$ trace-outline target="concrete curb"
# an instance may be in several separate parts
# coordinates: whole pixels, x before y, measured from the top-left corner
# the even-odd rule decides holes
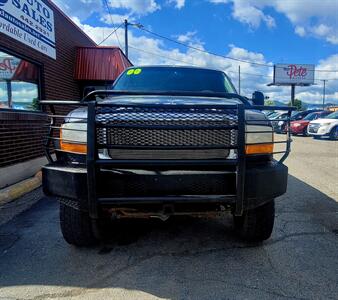
[[[40,170],[34,177],[27,179],[15,184],[0,190],[0,205],[2,205],[12,201],[28,193],[41,186],[42,178],[42,174]]]

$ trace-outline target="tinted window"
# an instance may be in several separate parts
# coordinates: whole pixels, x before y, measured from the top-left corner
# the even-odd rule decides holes
[[[305,120],[311,121],[317,118],[318,118],[319,114],[317,113],[311,113],[307,115],[304,119]]]
[[[230,93],[234,93],[236,92],[230,81],[224,73],[220,71],[209,70],[194,68],[164,67],[146,67],[142,68],[134,68],[125,71],[113,87],[116,90],[141,91],[184,91],[212,93],[213,92]]]
[[[305,112],[299,112],[295,114],[291,117],[291,120],[299,120],[303,119],[304,113]]]
[[[338,119],[338,111],[335,112],[330,114],[325,117],[327,119]]]

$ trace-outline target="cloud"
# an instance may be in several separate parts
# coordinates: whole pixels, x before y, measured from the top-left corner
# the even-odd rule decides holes
[[[276,25],[275,19],[266,13],[266,8],[272,8],[276,11],[285,15],[295,27],[295,33],[302,37],[307,36],[311,36],[316,38],[323,39],[332,44],[338,44],[338,1],[334,0],[288,0],[290,1],[282,0],[209,0],[209,2],[216,4],[232,4],[232,16],[239,21],[248,25],[254,29],[259,27],[262,22],[266,24],[269,27],[275,27]]]
[[[229,75],[236,87],[238,86],[238,70],[239,62],[226,59],[191,49],[168,48],[174,44],[167,44],[162,40],[145,36],[135,36],[131,30],[129,33],[129,59],[136,65],[190,65],[223,70]],[[267,84],[272,82],[273,72],[273,68],[256,66],[244,63],[240,63],[241,69],[241,94],[250,97],[253,91],[260,90],[272,99],[287,103],[290,99],[290,87],[267,86]],[[308,87],[296,87],[296,97],[305,102],[312,103],[321,103],[322,99],[322,83],[319,79],[323,78],[328,79],[326,84],[327,88],[327,102],[333,101],[338,102],[338,80],[332,80],[338,78],[338,72],[316,72],[316,85]],[[272,65],[274,64],[266,60],[263,53],[255,52],[230,44],[229,51],[222,53],[223,55],[243,60],[253,61],[257,63]],[[89,25],[79,23],[80,27],[97,42],[102,41],[102,31],[107,34],[111,32],[111,27],[93,27]],[[316,66],[316,69],[323,70],[338,70],[338,53],[321,60]],[[199,41],[196,32],[188,32],[175,38],[189,42],[199,49],[205,49],[203,43]],[[116,37],[113,35],[105,41],[104,45],[118,45]],[[124,39],[124,34],[122,30],[118,30],[117,32],[120,42]]]
[[[82,21],[86,19],[96,13],[100,15],[100,20],[105,23],[110,24],[117,24],[121,23],[124,19],[133,20],[137,17],[142,16],[153,13],[161,8],[159,4],[154,0],[106,0],[111,13],[110,17],[106,6],[104,0],[74,0],[70,1],[60,0],[55,0],[55,4],[68,14],[74,17],[74,12],[77,18]],[[117,9],[119,13],[112,12]]]
[[[243,23],[245,23],[249,25],[249,26],[253,28],[257,28],[260,26],[261,22],[263,22],[270,28],[275,27],[275,20],[269,15],[265,15],[262,10],[261,10],[254,5],[250,5],[247,0],[236,0],[233,4],[233,11],[232,16],[236,19]]]
[[[197,31],[189,31],[184,34],[174,36],[177,40],[178,41],[182,43],[185,43],[195,41],[199,41],[196,38]]]
[[[12,83],[12,99],[13,103],[18,102],[27,103],[31,103],[33,99],[38,97],[38,90],[36,86],[36,85],[28,83],[22,82],[16,82]],[[7,103],[7,97],[8,97],[6,88],[0,86],[0,102]]]
[[[304,37],[306,35],[306,31],[304,27],[300,26],[296,26],[295,31],[295,33],[302,37]]]
[[[126,20],[127,20],[130,22],[135,22],[135,18],[130,14],[118,15],[120,14],[103,14],[103,16],[99,19],[103,22],[107,24],[115,25],[120,24]]]
[[[184,7],[185,5],[185,0],[169,0],[168,3],[171,4],[175,4],[175,7],[178,9],[180,9]]]
[[[226,59],[179,46],[147,35],[134,34],[134,30],[129,30],[129,53],[131,61],[136,65],[164,64],[169,65],[190,65],[220,69],[226,72],[232,79],[235,85],[238,86],[238,70],[239,62]],[[241,62],[241,91],[242,95],[250,96],[254,90],[261,90],[272,99],[287,102],[290,98],[290,87],[268,87],[267,84],[272,82],[273,68],[255,66]],[[316,85],[308,87],[297,87],[296,96],[306,102],[321,103],[322,82],[317,79],[330,79],[327,83],[327,100],[338,101],[338,81],[332,79],[338,78],[337,72],[325,73],[316,72]],[[329,25],[323,22],[318,25],[307,26],[304,22],[308,19],[303,16],[295,16],[290,12],[290,18],[299,25],[294,26],[296,33],[305,36],[311,34],[326,36],[330,31]],[[267,61],[263,53],[255,52],[230,44],[227,51],[219,54],[239,59],[252,61],[273,66],[272,62]],[[134,16],[145,3],[151,4],[148,12],[160,9],[157,3],[152,0],[142,1],[114,0],[114,6],[118,8],[118,13],[115,21],[115,15],[112,22],[118,21],[118,16],[124,16],[120,10],[123,6],[128,16]],[[78,17],[72,17],[75,23],[98,43],[102,41],[113,29],[109,26],[93,26],[86,24]],[[173,37],[179,41],[189,44],[201,49],[205,49],[204,43],[199,39],[197,31],[190,31]],[[338,52],[320,61],[315,69],[328,70],[338,70]],[[256,2],[255,8],[264,13],[264,8],[271,4],[276,4],[278,0],[247,0],[246,2],[249,6]],[[124,40],[124,31],[120,29],[108,38],[103,45],[119,45],[116,36],[117,35],[121,44]],[[262,23],[267,24],[266,14],[260,21],[252,21],[251,27],[257,26]],[[228,3],[241,0],[213,0],[214,3]],[[311,15],[306,6],[306,15]],[[96,0],[89,0],[90,5]],[[258,19],[263,16],[258,12]],[[284,1],[289,3],[298,1]],[[309,32],[313,26],[313,33]],[[327,14],[333,15],[331,11]]]
[[[209,0],[209,2],[216,4],[221,4],[222,3],[223,4],[228,3],[232,0]]]
[[[76,15],[79,19],[83,20],[89,17],[94,13],[103,13],[105,10],[103,6],[102,0],[74,0],[70,1],[62,0],[54,0],[54,2],[57,6],[61,8],[61,10],[68,14],[72,15],[76,11]]]
[[[258,1],[246,0],[210,0],[208,1],[214,4],[225,4],[232,3],[233,7],[232,8],[232,14],[233,18],[239,21],[248,25],[254,29],[258,28],[262,22],[266,24],[267,27],[272,28],[276,26],[274,18],[269,15],[265,14],[261,9],[261,5],[265,0]]]
[[[160,5],[155,2],[157,1],[153,0],[110,0],[109,3],[110,7],[115,8],[120,8],[125,9],[129,11],[133,14],[140,15],[144,15],[155,12],[155,11],[160,9]]]

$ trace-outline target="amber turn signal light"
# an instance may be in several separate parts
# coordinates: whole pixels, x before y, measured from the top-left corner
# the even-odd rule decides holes
[[[246,154],[269,154],[273,153],[273,143],[267,143],[265,144],[255,144],[249,145],[251,144],[246,145]]]
[[[60,130],[60,149],[67,152],[77,153],[82,154],[86,154],[87,152],[87,146],[86,144],[72,143],[68,142],[64,142],[62,138],[62,130]]]

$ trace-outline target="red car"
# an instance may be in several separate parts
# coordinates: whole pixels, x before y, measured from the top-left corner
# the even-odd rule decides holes
[[[290,130],[293,135],[302,134],[303,136],[307,136],[307,128],[310,121],[314,121],[313,120],[322,118],[331,113],[330,111],[319,111],[308,114],[304,119],[301,120],[293,121],[290,124]]]

